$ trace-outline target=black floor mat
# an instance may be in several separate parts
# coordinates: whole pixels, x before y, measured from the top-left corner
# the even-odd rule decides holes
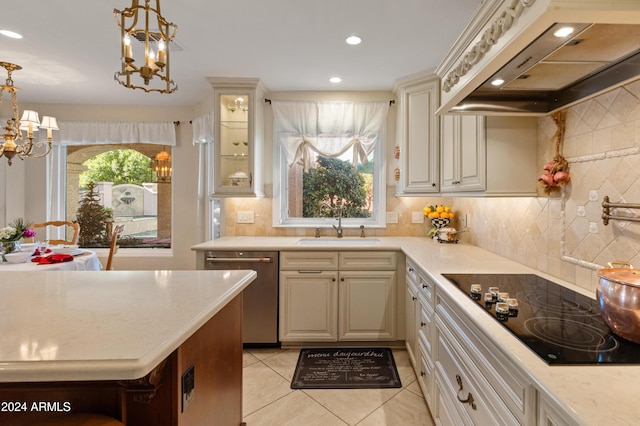
[[[387,348],[324,348],[320,349],[301,349],[291,385],[291,389],[355,389],[378,388],[398,388],[402,387],[391,349]]]

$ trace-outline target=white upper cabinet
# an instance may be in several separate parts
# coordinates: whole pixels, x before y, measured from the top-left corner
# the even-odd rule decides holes
[[[486,189],[486,135],[485,118],[481,116],[469,116],[447,115],[441,117],[441,192],[483,191]]]
[[[535,196],[537,185],[536,157],[537,153],[537,118],[531,117],[456,115],[446,115],[441,117],[441,193],[459,196]]]
[[[439,118],[435,115],[439,102],[439,79],[434,73],[423,76],[408,78],[398,82],[395,91],[398,99],[397,134],[396,139],[400,154],[398,167],[400,174],[397,186],[396,195],[417,196],[439,192]]]
[[[259,79],[243,79],[207,78],[214,89],[215,100],[214,105],[214,196],[264,196],[262,178],[263,117],[263,92]]]

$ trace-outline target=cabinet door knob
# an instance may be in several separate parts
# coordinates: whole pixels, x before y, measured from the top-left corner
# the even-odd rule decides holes
[[[341,281],[344,282],[345,280],[344,276],[343,278],[342,276]]]
[[[332,278],[332,281],[334,282],[337,280],[334,278]]]
[[[420,375],[424,377],[425,375],[426,377],[426,374],[423,370],[422,372],[421,370]]]
[[[412,300],[414,301],[418,299],[414,296],[412,296]]]
[[[427,324],[423,322],[422,322],[420,323],[421,327],[423,327]]]
[[[422,284],[422,288],[425,289],[429,288],[428,287],[426,284]]]

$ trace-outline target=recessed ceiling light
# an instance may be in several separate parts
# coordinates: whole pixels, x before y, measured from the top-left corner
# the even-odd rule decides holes
[[[557,30],[553,33],[555,37],[562,38],[563,38],[568,36],[574,32],[574,28],[572,27],[561,27],[561,28]]]
[[[362,40],[361,37],[360,37],[356,35],[353,35],[346,38],[346,43],[350,45],[356,45],[360,44]]]
[[[22,35],[12,31],[6,30],[0,30],[0,34],[10,38],[19,39],[23,38],[23,36]]]
[[[494,80],[490,83],[494,86],[499,86],[503,84],[505,80],[498,78]]]
[[[343,80],[339,77],[332,77],[328,80],[332,83],[339,83]]]

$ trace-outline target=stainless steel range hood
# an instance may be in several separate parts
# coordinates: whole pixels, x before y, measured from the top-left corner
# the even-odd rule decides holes
[[[500,115],[546,115],[630,81],[640,78],[640,0],[585,0],[581,2],[556,0],[497,0],[485,2],[443,63],[436,71],[442,79],[441,107],[437,113]]]

